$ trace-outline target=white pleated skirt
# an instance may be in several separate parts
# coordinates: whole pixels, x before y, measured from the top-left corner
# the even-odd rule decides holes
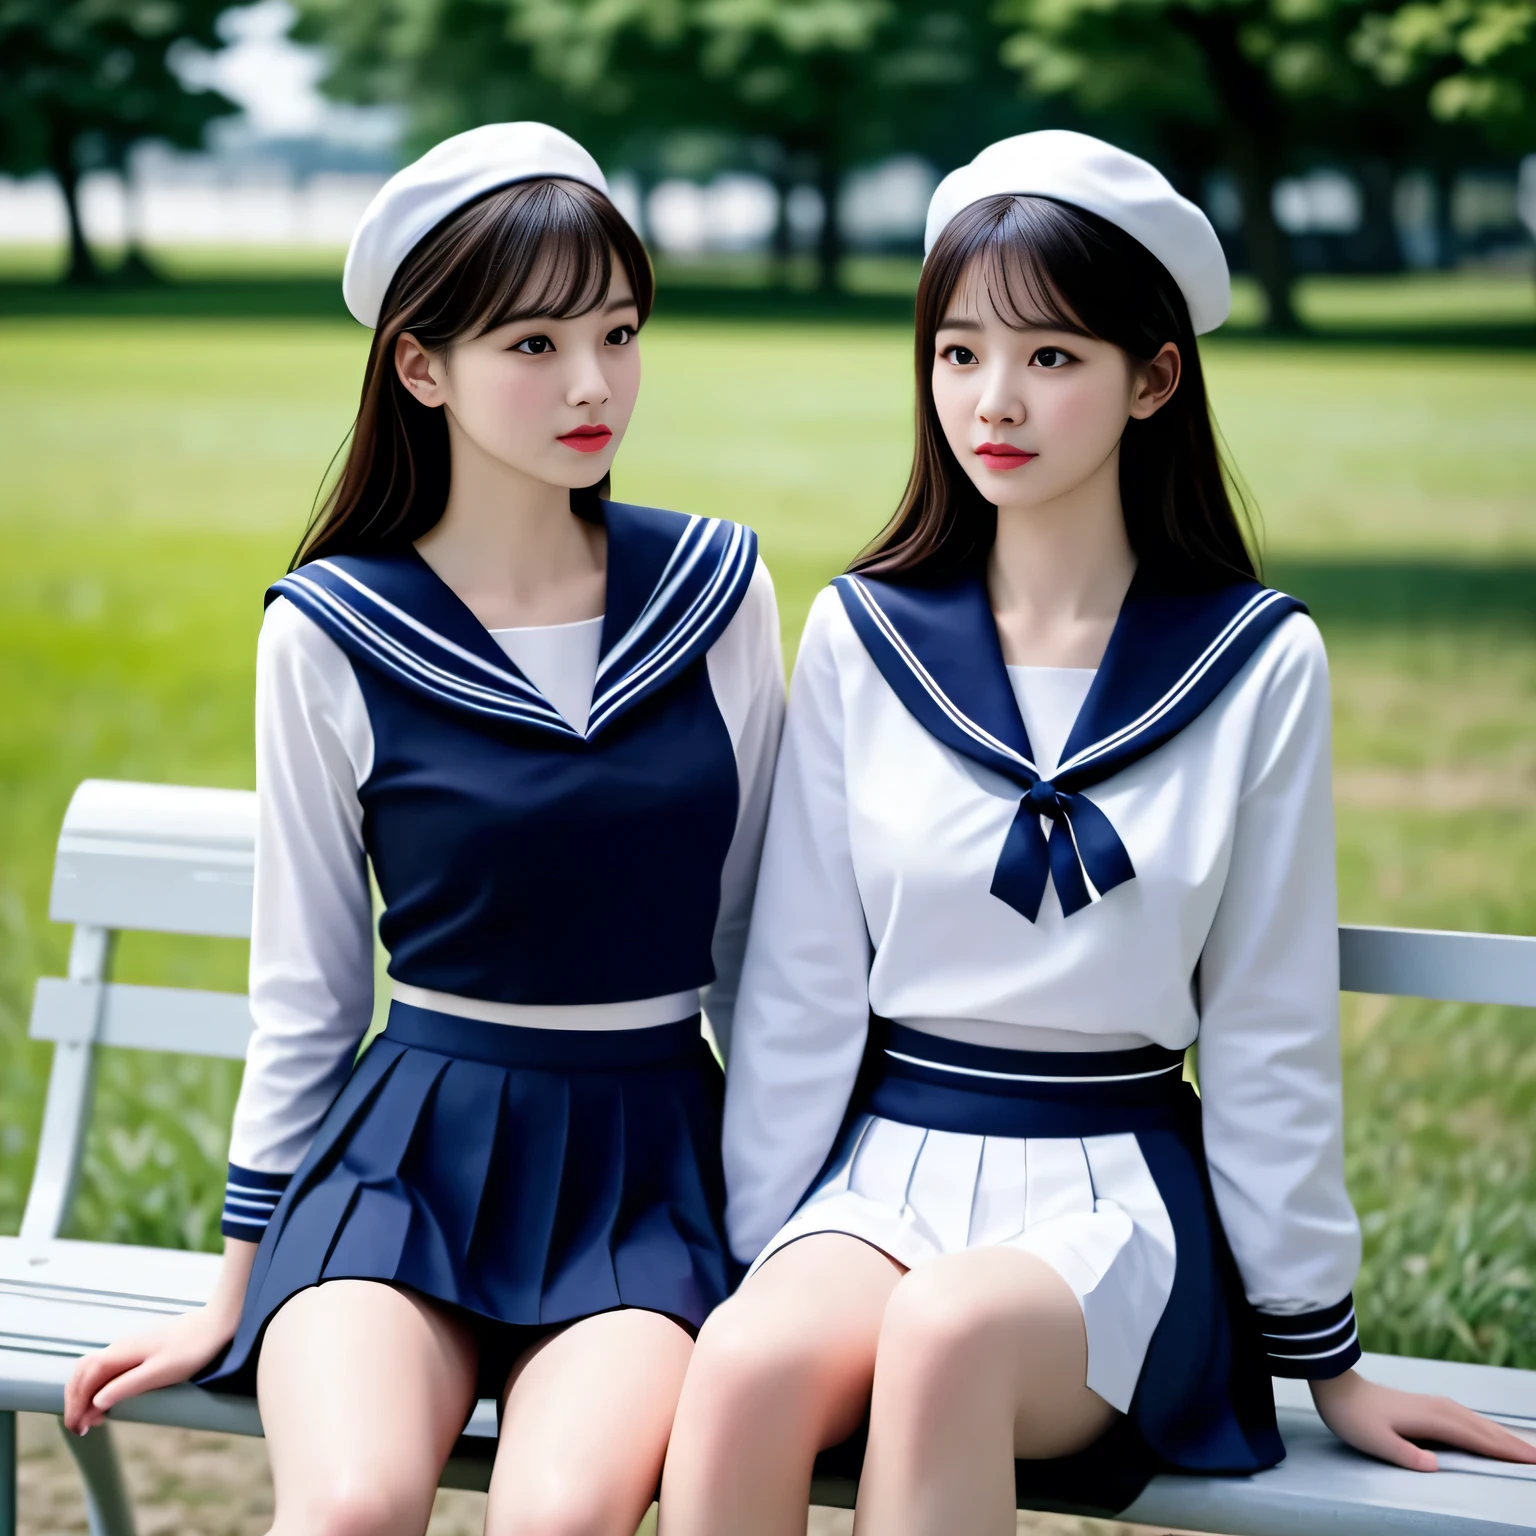
[[[865,1114],[852,1120],[823,1180],[756,1259],[753,1272],[784,1246],[812,1234],[839,1232],[865,1241],[909,1269],[970,1249],[1007,1246],[1037,1256],[1063,1278],[1082,1306],[1088,1345],[1087,1385],[1115,1409],[1128,1412],[1149,1345],[1173,1288],[1176,1262],[1175,1229],[1134,1133],[1026,1139],[937,1130]]]

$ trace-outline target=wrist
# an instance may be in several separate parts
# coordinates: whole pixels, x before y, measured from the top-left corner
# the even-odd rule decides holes
[[[1326,1402],[1335,1402],[1355,1388],[1362,1380],[1352,1368],[1332,1377],[1311,1379],[1308,1383],[1315,1404],[1319,1406]]]

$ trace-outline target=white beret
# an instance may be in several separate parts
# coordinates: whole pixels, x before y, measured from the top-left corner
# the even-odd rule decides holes
[[[350,241],[343,276],[343,293],[348,309],[359,322],[371,328],[376,326],[385,294],[399,266],[419,241],[453,212],[486,193],[520,181],[549,177],[573,179],[608,194],[607,182],[595,159],[574,139],[550,125],[529,121],[485,125],[447,138],[390,178],[371,201]]]
[[[1064,130],[1040,130],[996,142],[941,180],[930,201],[925,234],[925,257],[945,227],[964,208],[981,199],[1003,194],[1044,196],[1088,210],[1129,233],[1161,261],[1184,294],[1196,334],[1212,331],[1227,318],[1230,308],[1230,280],[1226,260],[1213,226],[1200,208],[1177,193],[1162,173],[1149,163],[1095,137]]]

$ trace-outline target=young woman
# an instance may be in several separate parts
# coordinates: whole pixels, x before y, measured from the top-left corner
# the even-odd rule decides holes
[[[725,1149],[732,1245],[754,1272],[702,1330],[679,1407],[663,1487],[663,1536],[802,1532],[813,1458],[869,1420],[857,1528],[878,1534],[1013,1531],[1016,1493],[1123,1509],[1155,1469],[1248,1473],[1281,1459],[1269,1376],[1308,1377],[1323,1418],[1352,1445],[1415,1468],[1435,1465],[1407,1436],[1533,1461],[1536,1450],[1452,1404],[1387,1391],[1360,1378],[1351,1294],[1360,1235],[1343,1183],[1328,683],[1322,643],[1300,603],[1259,585],[1222,475],[1194,338],[1227,314],[1227,269],[1210,224],[1149,165],[1088,137],[1047,131],[996,144],[937,189],[917,307],[917,448],[907,493],[886,534],[814,604],[799,652],[728,1070]],[[1197,1040],[1201,1098],[1183,1080],[1184,1050]]]
[[[652,1499],[693,1334],[729,1286],[719,1151],[721,1074],[699,1028],[703,991],[716,1035],[727,1038],[784,703],[773,589],[745,527],[606,501],[607,475],[640,386],[638,338],[654,293],[645,251],[608,199],[596,162],[564,134],[527,122],[485,127],[442,143],[381,190],[354,239],[343,284],[352,313],[376,329],[346,468],[289,576],[272,588],[257,654],[259,828],[251,967],[254,1032],[233,1132],[223,1277],[206,1309],[83,1360],[68,1390],[66,1423],[82,1433],[125,1396],[183,1378],[258,1395],[274,1473],[278,1533],[421,1533],[440,1471],[478,1395],[501,1398],[501,1436],[488,1504],[488,1531],[631,1535]],[[381,894],[393,996],[386,1029],[353,1064],[373,1008],[370,866]]]

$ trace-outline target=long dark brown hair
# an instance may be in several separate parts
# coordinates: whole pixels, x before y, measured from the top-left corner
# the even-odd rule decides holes
[[[340,474],[319,506],[293,558],[293,566],[326,555],[400,550],[425,535],[444,515],[450,480],[449,438],[444,412],[420,404],[400,382],[394,365],[395,341],[408,332],[428,351],[439,351],[519,318],[569,318],[592,312],[609,294],[615,253],[631,286],[643,325],[654,300],[654,276],[643,245],[607,197],[581,182],[539,178],[497,189],[456,211],[419,241],[399,267],[385,296],[366,364],[359,407]],[[606,481],[571,492],[571,511],[589,518],[600,517],[598,500],[608,489]]]
[[[1219,585],[1256,575],[1256,563],[1243,532],[1249,509],[1221,459],[1187,302],[1166,268],[1130,234],[1090,212],[1048,198],[1008,194],[979,200],[959,213],[940,235],[926,261],[916,299],[916,442],[909,481],[893,519],[850,569],[913,583],[942,582],[982,567],[995,539],[997,508],[983,498],[950,449],[938,418],[931,387],[936,333],[960,281],[973,262],[1000,317],[1011,326],[1043,325],[1110,342],[1141,362],[1151,361],[1166,341],[1176,344],[1181,358],[1181,376],[1175,394],[1150,418],[1129,420],[1120,444],[1119,485],[1126,530],[1140,565],[1180,584]]]

